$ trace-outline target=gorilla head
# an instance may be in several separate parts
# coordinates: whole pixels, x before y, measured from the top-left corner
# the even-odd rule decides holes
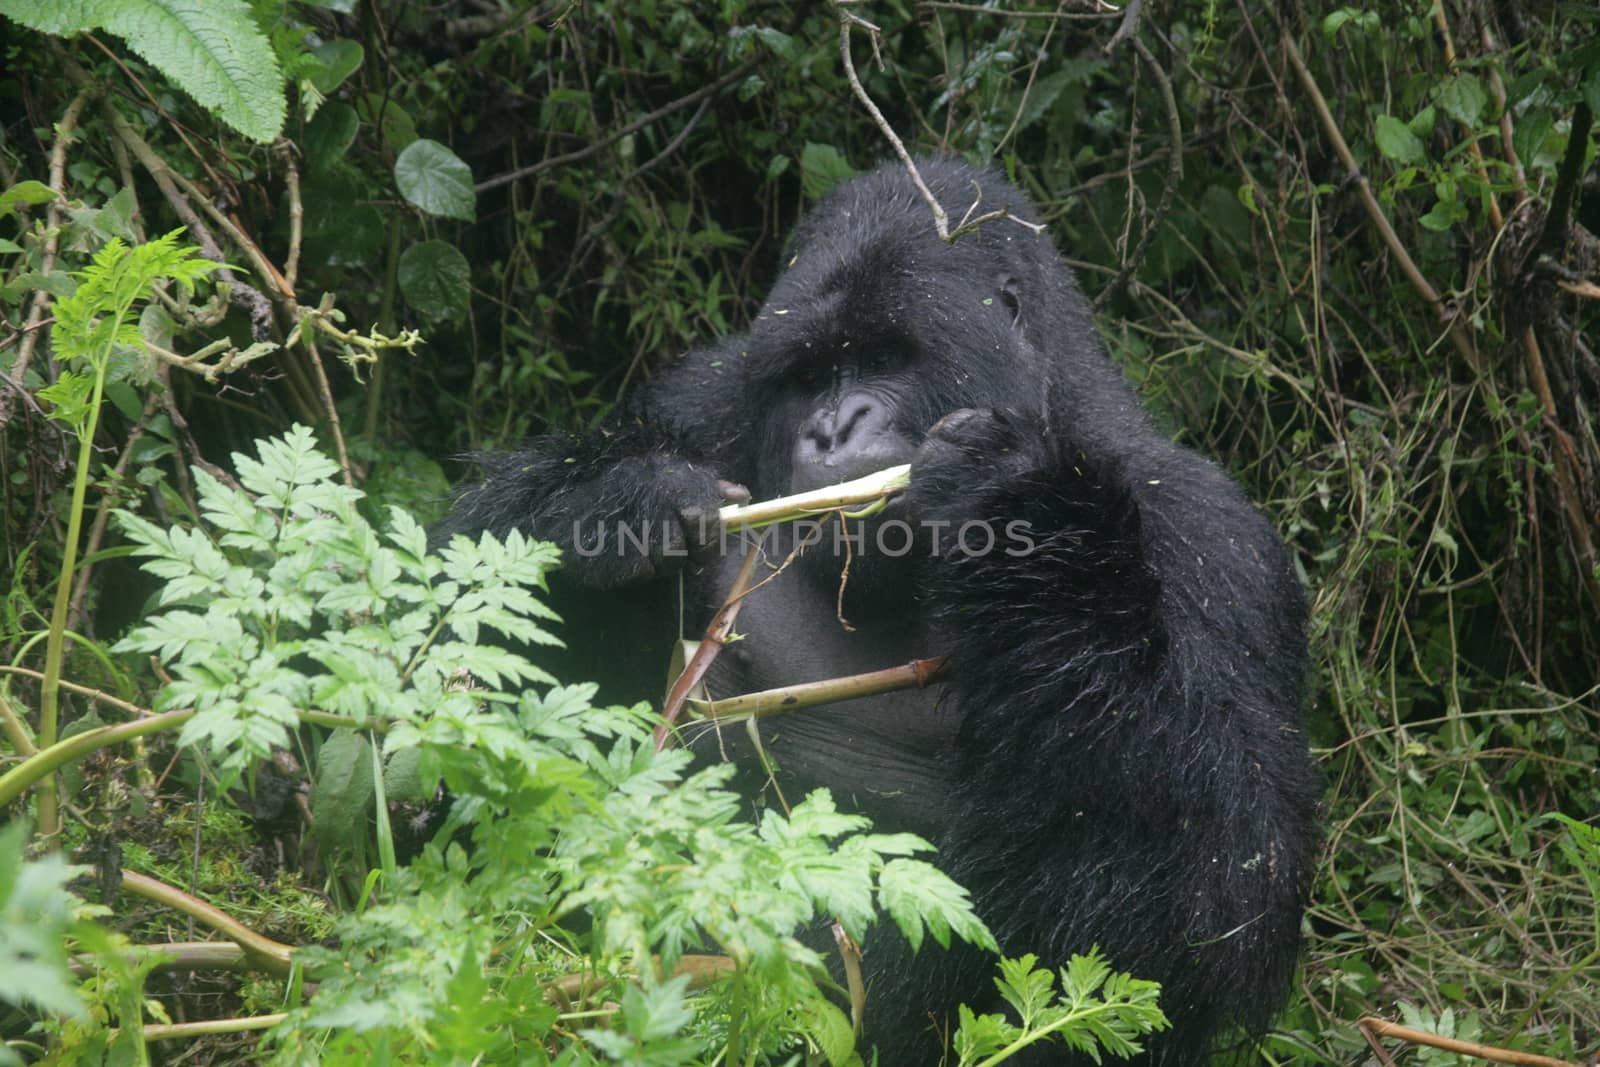
[[[558,677],[597,680],[608,698],[656,700],[679,617],[694,636],[725,598],[740,552],[693,552],[701,519],[729,496],[778,497],[910,461],[911,487],[874,528],[845,526],[745,600],[738,640],[717,659],[707,682],[715,697],[862,672],[936,654],[949,657],[943,684],[796,714],[763,729],[763,747],[779,769],[770,777],[727,733],[708,755],[749,762],[752,795],[774,780],[789,796],[822,785],[888,830],[915,829],[940,846],[939,864],[966,886],[1006,952],[1057,963],[1098,943],[1117,967],[1160,982],[1173,1029],[1151,1042],[1150,1062],[1199,1063],[1225,1028],[1262,1029],[1288,989],[1315,840],[1316,778],[1299,725],[1306,661],[1303,599],[1283,544],[1218,468],[1157,434],[1100,348],[1081,293],[1047,236],[999,219],[947,245],[904,171],[895,165],[842,185],[798,227],[785,268],[750,330],[691,353],[656,377],[594,434],[540,437],[519,453],[486,458],[487,479],[462,493],[441,533],[518,528],[566,548],[567,567],[551,584],[571,652]],[[909,956],[893,935],[867,944],[867,1036],[890,1065],[936,1062],[939,1032],[960,1002],[993,1011],[992,961],[964,949]],[[923,161],[923,175],[947,209],[1005,210],[1034,220],[1035,208],[999,175],[953,162]],[[892,519],[909,534],[884,546]]]

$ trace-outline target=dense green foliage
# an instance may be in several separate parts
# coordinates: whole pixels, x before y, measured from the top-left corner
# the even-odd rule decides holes
[[[0,569],[0,803],[93,868],[112,919],[98,924],[62,888],[68,870],[52,855],[18,868],[20,821],[0,837],[0,999],[47,1013],[61,1048],[140,1050],[133,1023],[289,1014],[268,1046],[278,1055],[515,1058],[560,1036],[619,1062],[758,1061],[791,1034],[844,1063],[850,1026],[783,923],[813,909],[866,936],[902,936],[866,916],[883,907],[903,929],[972,935],[954,889],[907,850],[812,801],[757,825],[739,820],[717,777],[649,753],[640,713],[590,711],[583,689],[551,689],[494,645],[496,634],[560,633],[528,594],[480,572],[534,584],[549,560],[528,544],[459,546],[430,562],[417,532],[443,505],[448,457],[549,427],[586,425],[673,354],[744,321],[779,262],[786,230],[815,195],[892,152],[851,91],[833,6],[735,1],[699,5],[118,0],[0,0]],[[1361,1015],[1577,1060],[1600,1034],[1599,746],[1600,192],[1593,119],[1600,106],[1600,14],[1585,2],[1259,5],[1183,0],[1108,9],[883,0],[851,6],[854,66],[905,144],[995,162],[1029,190],[1096,303],[1111,347],[1170,431],[1227,463],[1295,548],[1312,597],[1319,684],[1311,722],[1329,782],[1328,835],[1297,997],[1257,1056],[1268,1062],[1365,1056]],[[117,888],[121,869],[185,888],[288,944],[338,943],[304,956],[321,983],[313,999],[277,981],[272,942],[249,949],[245,978],[186,984],[125,944],[175,940]],[[969,1019],[952,1055],[973,1064],[1060,1021],[1091,990],[1125,1009],[1103,1047],[1149,1029],[1144,989],[1072,965],[1053,994],[1023,961],[1004,970],[1015,1019]],[[670,977],[688,929],[729,913],[761,928],[708,931],[737,974]],[[598,878],[624,897],[585,936],[553,933]],[[592,953],[596,983],[562,1004],[547,995],[562,953]],[[442,1023],[451,1004],[503,1012],[504,1048]],[[437,776],[457,793],[466,851],[425,820]],[[129,302],[90,287],[130,247],[146,259]],[[64,983],[64,937],[103,967],[79,995]],[[256,1036],[206,1037],[199,1058],[232,1063]],[[747,891],[777,910],[769,925],[726,904]],[[216,270],[151,238],[177,229]],[[484,691],[451,690],[449,664],[468,666]],[[627,827],[649,827],[653,846],[628,858]],[[0,1037],[19,1038],[28,1020],[0,1008]],[[505,864],[548,842],[525,880]],[[736,874],[695,887],[696,872],[725,861]]]

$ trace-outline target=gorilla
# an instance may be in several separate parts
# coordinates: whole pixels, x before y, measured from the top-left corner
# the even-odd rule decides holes
[[[910,462],[909,488],[874,518],[768,538],[761,578],[705,683],[716,698],[946,656],[939,684],[763,720],[759,747],[732,728],[696,745],[709,758],[734,758],[752,794],[774,787],[790,798],[822,786],[884,831],[917,831],[938,845],[937,863],[965,887],[1008,956],[1032,952],[1051,965],[1098,945],[1117,969],[1159,981],[1172,1029],[1149,1040],[1145,1063],[1200,1064],[1220,1035],[1261,1033],[1288,991],[1316,846],[1318,783],[1301,720],[1307,665],[1304,598],[1286,547],[1221,469],[1158,433],[1101,347],[1084,298],[1048,236],[1000,218],[946,244],[903,166],[891,165],[836,187],[797,228],[778,279],[750,329],[691,353],[655,376],[593,433],[542,435],[520,452],[483,457],[484,480],[460,492],[440,534],[523,531],[565,550],[550,590],[570,651],[557,676],[598,681],[605,699],[660,701],[672,641],[700,634],[727,595],[748,544],[703,546],[704,519],[726,500],[770,499]],[[866,945],[867,1039],[888,1067],[937,1063],[958,1004],[999,1011],[992,956],[963,946],[911,953],[895,936]],[[940,203],[1037,219],[1035,206],[999,174],[952,161],[924,160],[920,169]],[[1078,1062],[1056,1049],[1035,1049],[1029,1062]]]

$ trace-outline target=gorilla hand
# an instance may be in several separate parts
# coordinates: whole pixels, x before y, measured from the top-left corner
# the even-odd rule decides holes
[[[1032,418],[1012,412],[965,408],[946,415],[931,428],[914,456],[906,507],[920,531],[947,530],[953,535],[970,522],[993,524],[992,535],[999,537],[1019,495],[1027,495],[1027,483],[1046,466],[1047,458],[1042,428]],[[960,542],[947,535],[933,541],[941,557]]]
[[[751,494],[742,486],[720,478],[710,470],[674,456],[656,453],[624,458],[592,480],[567,487],[548,502],[534,530],[563,547],[565,572],[580,586],[598,590],[610,589],[676,572],[695,553],[718,538],[717,509],[725,503],[747,503]]]

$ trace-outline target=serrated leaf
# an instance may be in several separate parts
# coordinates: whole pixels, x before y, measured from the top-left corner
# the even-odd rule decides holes
[[[806,197],[817,200],[837,185],[856,175],[855,170],[833,145],[808,142],[803,148],[800,160],[802,175],[802,184]]]
[[[1404,164],[1420,162],[1425,154],[1423,143],[1407,124],[1390,115],[1379,115],[1376,121],[1376,142],[1381,153],[1389,159]]]
[[[1000,964],[1000,975],[995,979],[995,984],[1002,997],[1020,1016],[1025,1026],[1030,1026],[1041,1010],[1049,1004],[1054,991],[1055,977],[1051,971],[1036,969],[1037,957],[1031,953],[1016,959],[1003,959]]]
[[[807,1001],[800,1006],[799,1015],[802,1030],[822,1051],[824,1057],[832,1067],[843,1067],[850,1062],[856,1050],[853,1027],[848,1016],[831,1002],[819,997]]]
[[[1476,126],[1487,102],[1487,96],[1476,75],[1462,73],[1445,80],[1439,87],[1436,97],[1439,107],[1453,119],[1464,126],[1471,128]]]
[[[270,44],[260,32],[244,0],[118,0],[114,3],[90,6],[102,9],[98,27],[123,38],[128,45],[202,105],[215,111],[222,120],[261,144],[271,142],[281,131],[285,116],[285,82]]]
[[[1075,72],[1070,70],[1062,70],[1037,80],[1028,93],[1027,100],[1021,109],[1015,122],[1015,129],[1019,132],[1025,130],[1044,115],[1060,96],[1063,90],[1070,84],[1081,79],[1075,77]]]
[[[942,947],[948,947],[951,931],[969,943],[994,951],[998,950],[992,934],[973,911],[967,891],[938,869],[923,861],[900,858],[888,862],[879,875],[880,903],[896,923],[914,950],[920,948],[925,928]]]
[[[426,317],[433,319],[454,318],[465,311],[470,293],[470,268],[466,257],[447,241],[435,239],[414,244],[402,254],[398,267],[398,282],[407,302]]]
[[[397,158],[394,170],[397,185],[402,195],[410,202],[427,213],[469,222],[475,219],[475,194],[470,167],[445,146],[428,138],[412,142]]]
[[[0,15],[13,19],[31,29],[59,36],[70,36],[101,26],[107,4],[104,0],[50,0],[46,3],[39,0],[0,0]]]

